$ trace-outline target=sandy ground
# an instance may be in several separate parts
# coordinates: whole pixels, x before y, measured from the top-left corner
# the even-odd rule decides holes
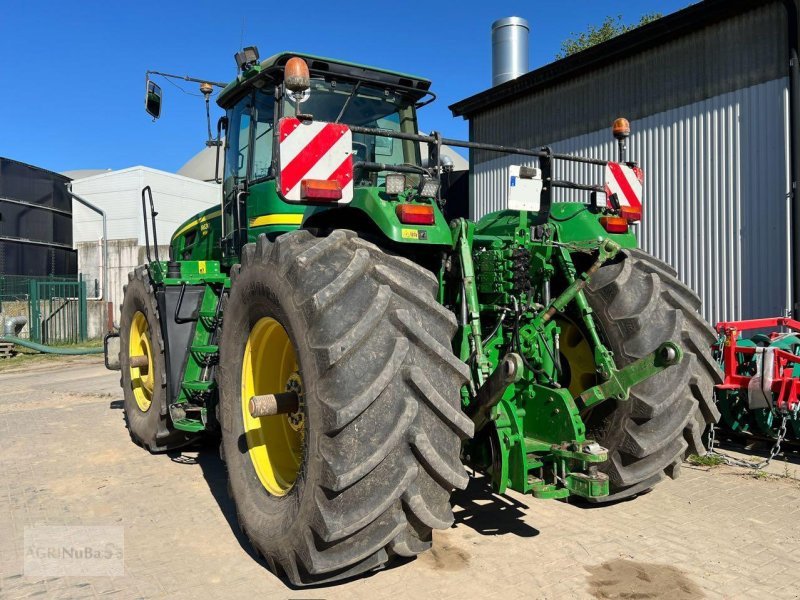
[[[438,598],[691,598],[799,598],[800,486],[796,456],[776,460],[765,477],[727,466],[713,468],[685,466],[678,481],[666,481],[650,493],[628,502],[593,509],[518,495],[496,496],[478,478],[453,498],[457,521],[450,530],[436,534],[432,552],[352,582],[310,590],[293,590],[271,574],[254,557],[236,524],[233,507],[227,496],[225,470],[213,446],[165,455],[151,455],[130,442],[123,422],[118,374],[105,371],[98,357],[35,361],[0,370],[0,597],[91,598]],[[24,575],[25,531],[45,525],[109,526],[120,528],[124,537],[123,575],[70,577]],[[738,453],[747,458],[755,450]]]

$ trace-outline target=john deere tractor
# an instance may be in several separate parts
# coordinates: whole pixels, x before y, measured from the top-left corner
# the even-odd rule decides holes
[[[452,525],[451,492],[468,484],[467,466],[484,476],[498,494],[510,489],[540,498],[579,497],[596,504],[646,493],[666,475],[675,478],[685,454],[701,452],[704,428],[718,417],[711,398],[720,373],[709,351],[715,334],[698,314],[699,301],[670,267],[637,248],[634,226],[641,218],[641,171],[635,164],[561,155],[549,149],[512,148],[420,134],[416,110],[433,98],[428,79],[315,56],[281,53],[261,62],[251,47],[238,55],[239,75],[218,94],[223,159],[221,204],[192,217],[171,236],[168,258],[153,255],[130,275],[121,310],[119,356],[126,420],[133,440],[153,453],[178,448],[207,435],[218,435],[240,526],[271,569],[297,585],[328,583],[382,567],[395,556],[411,557],[431,547],[432,531]],[[448,194],[443,145],[517,156],[498,195],[508,198],[508,208],[474,221],[445,218]],[[559,161],[578,161],[597,171],[597,185],[556,180],[552,166]],[[161,110],[160,88],[148,84],[148,108]],[[559,188],[574,196],[572,202],[553,202]],[[153,209],[152,195],[143,190],[143,207]],[[626,125],[620,120],[616,131],[624,140]]]

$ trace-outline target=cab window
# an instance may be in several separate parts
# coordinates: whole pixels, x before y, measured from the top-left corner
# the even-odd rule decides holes
[[[224,228],[223,235],[227,237],[234,229],[235,224],[234,215],[235,196],[237,185],[247,177],[250,151],[250,127],[252,107],[252,95],[243,99],[227,112],[229,123],[226,141],[225,172],[223,183],[223,216]]]
[[[256,92],[253,115],[254,135],[254,148],[253,169],[250,180],[260,180],[273,176],[272,162],[274,115],[274,97],[272,91],[261,90]]]

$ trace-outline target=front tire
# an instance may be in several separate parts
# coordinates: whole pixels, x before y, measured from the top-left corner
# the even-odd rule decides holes
[[[461,413],[459,390],[468,378],[468,369],[453,355],[449,344],[457,326],[454,316],[434,300],[438,282],[430,272],[405,259],[388,255],[350,231],[338,230],[321,239],[304,230],[283,235],[273,244],[263,236],[243,248],[242,265],[233,267],[231,293],[225,304],[219,376],[222,450],[227,466],[231,493],[243,531],[274,572],[286,575],[293,585],[319,584],[346,578],[383,566],[393,555],[412,556],[431,547],[431,529],[448,527],[454,521],[449,501],[452,488],[465,488],[468,478],[459,458],[461,439],[472,435],[472,422]],[[302,388],[301,415],[289,415],[304,424],[297,467],[281,470],[277,457],[286,457],[285,445],[274,435],[254,436],[252,419],[246,413],[247,395],[282,392],[289,387],[281,381],[290,373]],[[252,350],[267,345],[257,328],[268,326],[283,331],[297,366],[271,367],[267,354]],[[262,426],[276,432],[286,431],[287,414],[261,418]],[[254,383],[253,372],[275,373]],[[269,472],[282,471],[279,478],[264,477]]]
[[[162,337],[158,310],[153,286],[146,266],[140,266],[128,275],[129,282],[125,287],[120,322],[120,351],[121,385],[124,396],[123,402],[125,421],[133,441],[153,452],[162,452],[183,446],[193,441],[186,433],[172,429],[169,423],[164,341]],[[131,357],[142,359],[147,365],[135,366],[131,364]]]

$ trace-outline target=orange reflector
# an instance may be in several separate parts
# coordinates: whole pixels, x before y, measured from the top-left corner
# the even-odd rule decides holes
[[[340,183],[335,180],[305,179],[301,181],[301,199],[309,200],[336,201],[342,199],[342,189]]]
[[[642,215],[642,207],[624,206],[620,206],[620,212],[623,218],[630,222],[636,222],[641,221]]]
[[[613,216],[605,216],[600,218],[600,223],[605,230],[610,233],[626,233],[628,230],[628,222],[626,218]]]
[[[435,221],[435,217],[432,205],[416,204],[398,204],[396,211],[399,221],[404,224],[433,225]]]

